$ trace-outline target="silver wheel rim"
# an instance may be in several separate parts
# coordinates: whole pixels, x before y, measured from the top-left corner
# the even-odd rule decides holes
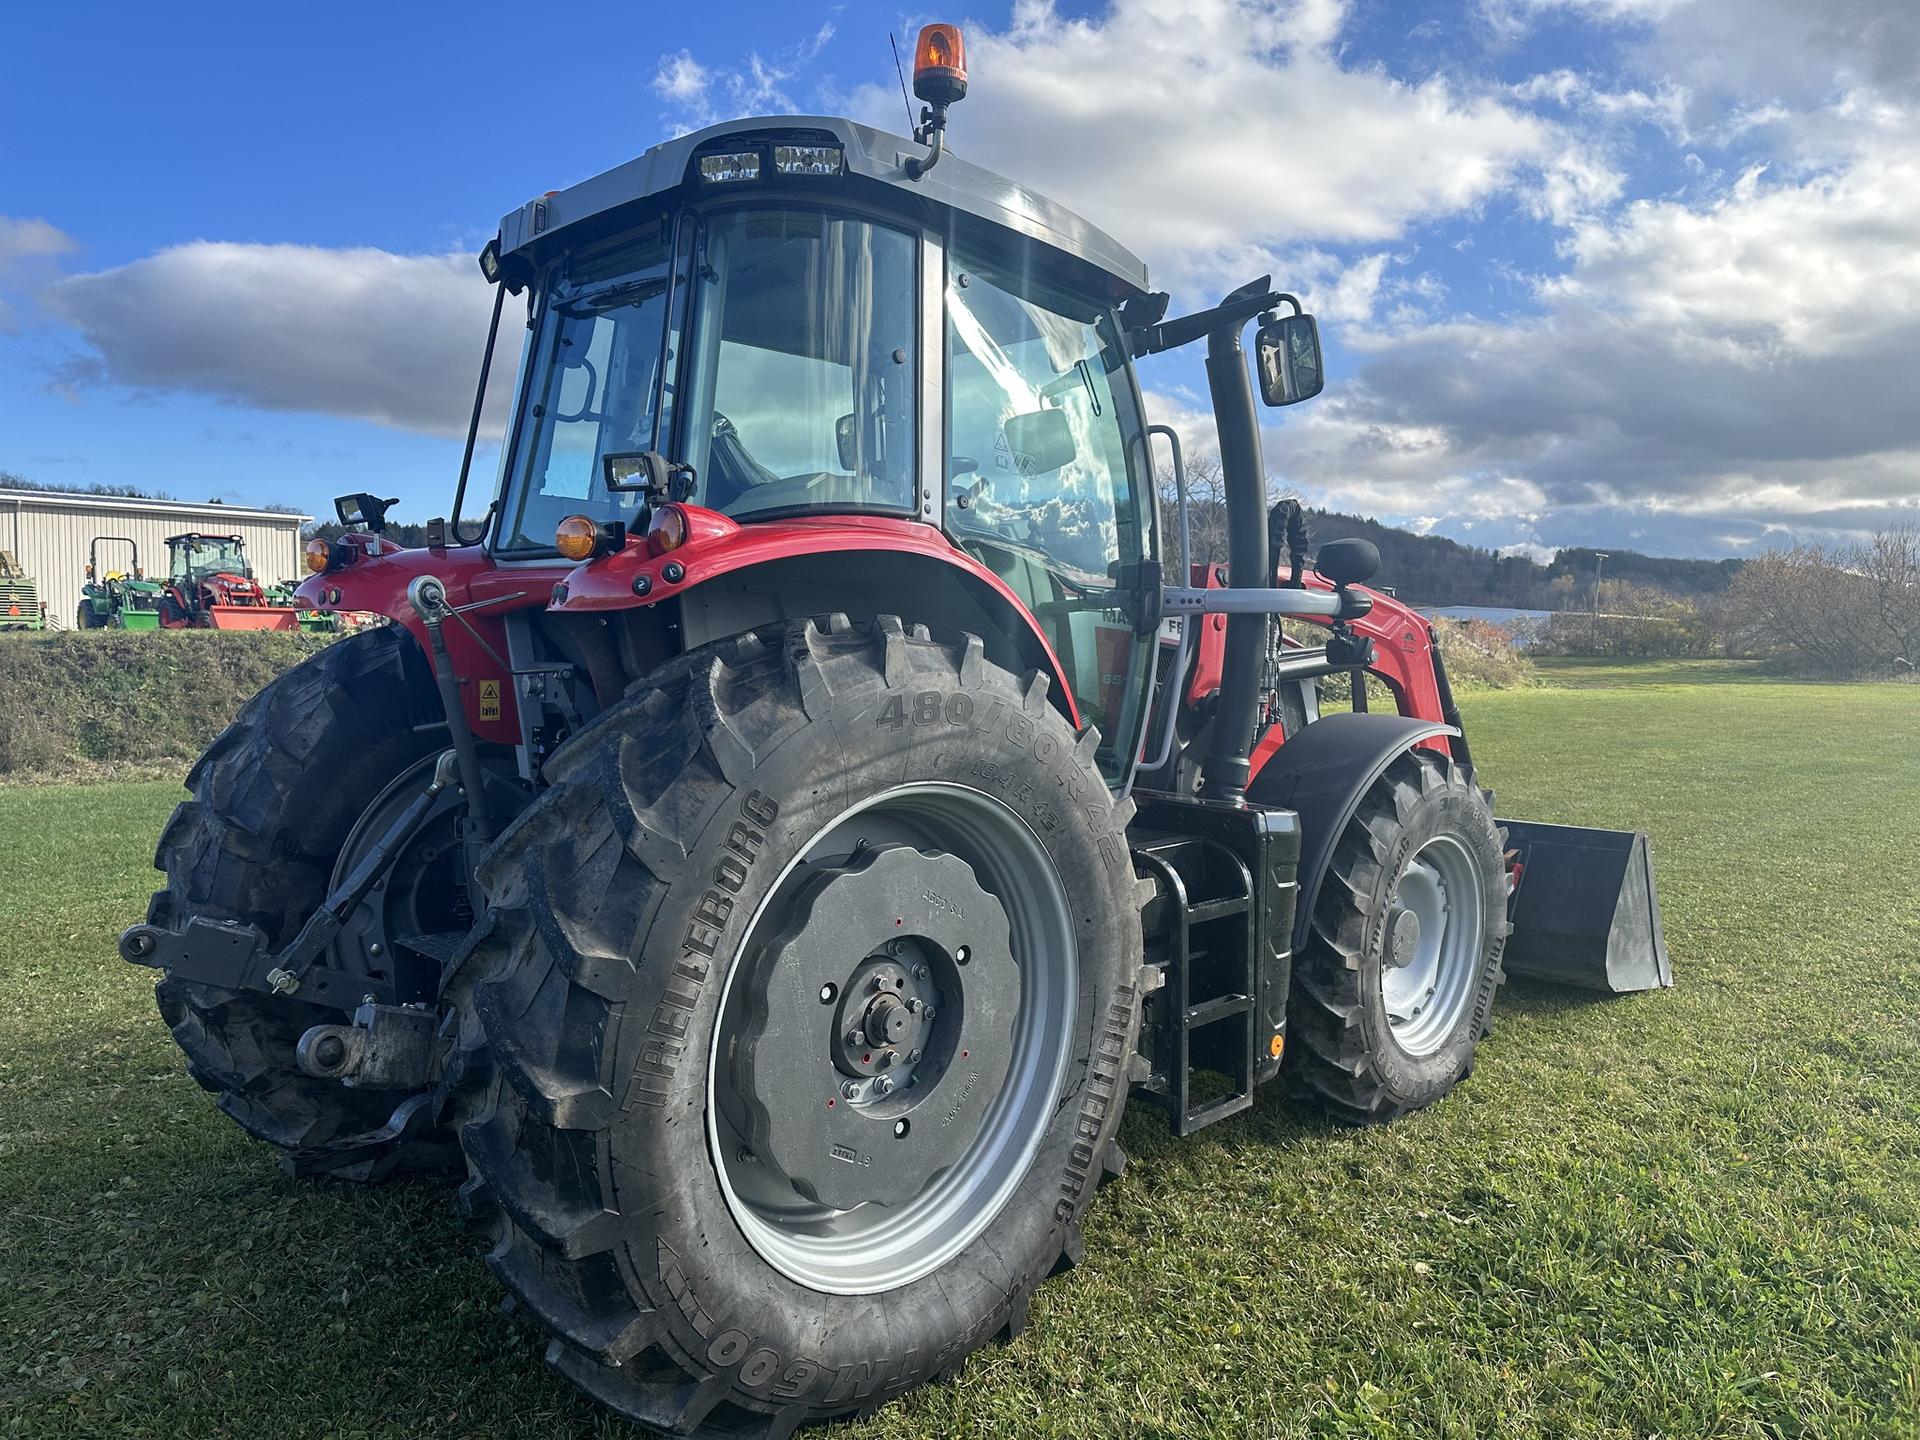
[[[1438,1050],[1450,1037],[1471,999],[1484,944],[1478,871],[1468,850],[1452,836],[1435,836],[1411,857],[1397,882],[1390,901],[1390,917],[1407,911],[1418,924],[1418,939],[1401,965],[1395,963],[1390,928],[1381,973],[1382,998],[1395,1044],[1410,1055],[1423,1056]]]
[[[726,1204],[749,1243],[775,1269],[795,1282],[826,1293],[862,1295],[899,1287],[932,1272],[966,1248],[999,1214],[1024,1177],[1047,1130],[1070,1051],[1078,996],[1077,957],[1070,908],[1052,861],[1031,829],[999,800],[960,785],[922,783],[896,787],[871,798],[821,830],[781,875],[757,913],[728,972],[708,1068],[707,1117],[709,1144]],[[810,866],[842,863],[863,842],[940,850],[963,859],[1005,909],[1022,988],[1007,1079],[962,1158],[902,1206],[832,1210],[807,1200],[763,1157],[750,1156],[727,1057],[740,1014],[733,992],[740,959],[772,932]]]

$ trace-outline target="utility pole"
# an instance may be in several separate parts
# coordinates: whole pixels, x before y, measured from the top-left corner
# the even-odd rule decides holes
[[[1598,653],[1598,623],[1601,592],[1601,579],[1603,563],[1609,556],[1608,552],[1595,551],[1596,560],[1594,594],[1590,627],[1590,643],[1596,654]]]

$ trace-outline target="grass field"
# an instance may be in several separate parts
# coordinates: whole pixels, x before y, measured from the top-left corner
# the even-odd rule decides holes
[[[1678,988],[1668,994],[1604,1002],[1514,983],[1472,1080],[1445,1104],[1378,1133],[1335,1132],[1268,1095],[1249,1113],[1180,1144],[1142,1107],[1124,1125],[1133,1168],[1093,1209],[1084,1265],[1041,1291],[1022,1339],[978,1356],[956,1383],[915,1394],[844,1435],[891,1440],[983,1436],[1920,1436],[1920,687],[1783,685],[1726,665],[1553,666],[1549,688],[1471,696],[1467,721],[1503,814],[1651,830]],[[149,977],[116,960],[111,937],[144,907],[151,843],[177,792],[167,783],[0,789],[0,1434],[48,1436],[631,1436],[542,1367],[536,1337],[496,1312],[497,1291],[442,1190],[293,1184],[190,1083],[150,1004]]]

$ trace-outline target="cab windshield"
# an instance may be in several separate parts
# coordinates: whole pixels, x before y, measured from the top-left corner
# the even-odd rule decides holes
[[[547,282],[503,507],[500,549],[549,550],[557,521],[573,513],[632,521],[643,497],[605,490],[600,474],[604,455],[654,449],[694,467],[694,502],[742,519],[820,510],[908,513],[914,508],[917,242],[908,232],[831,211],[742,209],[681,221],[676,248],[672,221],[565,263]]]
[[[188,536],[170,541],[171,559],[170,578],[177,580],[197,580],[211,575],[225,573],[251,578],[252,573],[245,558],[243,543],[237,539],[224,537]]]

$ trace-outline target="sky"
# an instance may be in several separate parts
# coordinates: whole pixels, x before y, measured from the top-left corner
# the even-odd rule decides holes
[[[14,9],[0,69],[0,468],[42,482],[132,484],[185,498],[287,504],[324,516],[334,494],[363,489],[402,497],[397,519],[444,513],[453,488],[491,300],[473,259],[506,212],[711,120],[779,112],[844,113],[898,132],[906,119],[887,39],[939,18],[964,25],[972,86],[948,129],[953,150],[1070,205],[1139,253],[1178,313],[1268,272],[1320,317],[1330,380],[1320,399],[1266,416],[1267,469],[1313,503],[1539,558],[1570,544],[1719,557],[1920,521],[1920,4],[1898,0],[1482,0],[1453,5],[1360,0],[1066,0],[923,12],[876,4],[260,5],[134,6],[76,1]],[[1204,450],[1212,432],[1196,353],[1143,364],[1150,414]],[[485,489],[497,468],[498,395],[476,471]]]

